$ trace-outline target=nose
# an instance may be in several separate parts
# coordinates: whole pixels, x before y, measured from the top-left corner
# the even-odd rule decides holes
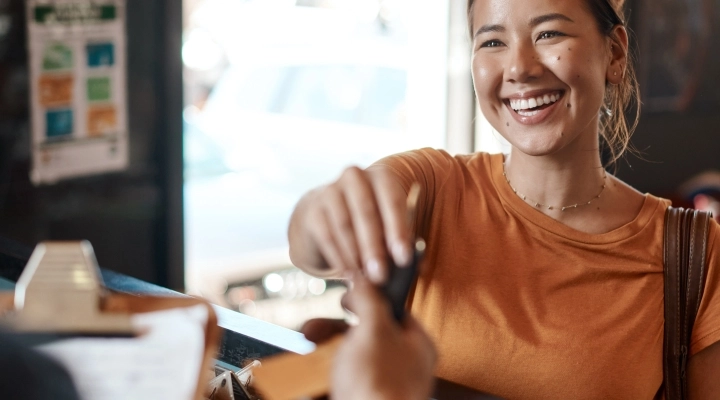
[[[540,57],[533,46],[518,43],[516,46],[512,46],[508,52],[507,64],[505,70],[505,78],[507,82],[522,83],[532,80],[541,76],[544,70]]]

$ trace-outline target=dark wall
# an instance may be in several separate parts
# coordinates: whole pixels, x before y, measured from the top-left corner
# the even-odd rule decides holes
[[[0,13],[11,16],[13,22],[11,31],[0,39],[0,235],[32,245],[42,240],[87,239],[93,244],[99,262],[103,267],[178,290],[183,289],[182,168],[182,78],[180,53],[182,28],[181,0],[127,0],[127,47],[130,167],[126,172],[63,181],[54,185],[35,187],[29,182],[30,149],[28,119],[28,87],[24,8],[22,0],[0,0]]]
[[[675,0],[636,0],[629,3],[631,26],[637,39],[638,67],[644,104],[641,120],[633,139],[634,146],[642,152],[642,158],[631,156],[619,163],[619,176],[643,192],[671,196],[683,181],[700,172],[711,169],[720,170],[720,0],[679,1]]]

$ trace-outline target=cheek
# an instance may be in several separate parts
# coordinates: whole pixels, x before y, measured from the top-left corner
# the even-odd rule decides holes
[[[600,68],[601,62],[586,54],[575,52],[571,49],[545,56],[544,58],[545,62],[555,75],[562,81],[573,91],[572,96],[574,101],[583,101],[601,102],[604,95],[605,81],[605,76],[604,71]]]
[[[502,82],[502,69],[497,62],[493,62],[493,60],[485,58],[484,60],[473,59],[472,68],[473,84],[478,105],[484,117],[497,129],[496,120],[499,110],[503,106],[499,102],[498,95]]]
[[[576,55],[566,51],[567,52],[553,52],[544,56],[543,58],[543,62],[552,72],[552,73],[567,85],[571,87],[582,83],[585,78],[584,75],[588,73],[587,69],[588,65],[581,60],[580,61]]]
[[[491,60],[474,58],[472,64],[472,75],[476,94],[481,105],[484,101],[491,100],[490,97],[494,97],[499,87],[499,83],[502,82],[502,70],[498,67],[497,63],[492,62]]]

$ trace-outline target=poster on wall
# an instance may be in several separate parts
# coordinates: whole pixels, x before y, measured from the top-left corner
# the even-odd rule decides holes
[[[32,148],[31,180],[35,185],[54,183],[63,179],[123,170],[128,166],[128,149],[125,47],[125,0],[28,0],[28,46],[30,69]]]

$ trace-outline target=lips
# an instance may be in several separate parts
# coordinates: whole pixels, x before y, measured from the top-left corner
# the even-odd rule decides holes
[[[535,93],[528,93],[520,96],[509,98],[504,101],[514,119],[520,123],[528,125],[540,123],[548,117],[557,106],[564,95],[564,91],[544,91],[540,92],[536,91]]]

